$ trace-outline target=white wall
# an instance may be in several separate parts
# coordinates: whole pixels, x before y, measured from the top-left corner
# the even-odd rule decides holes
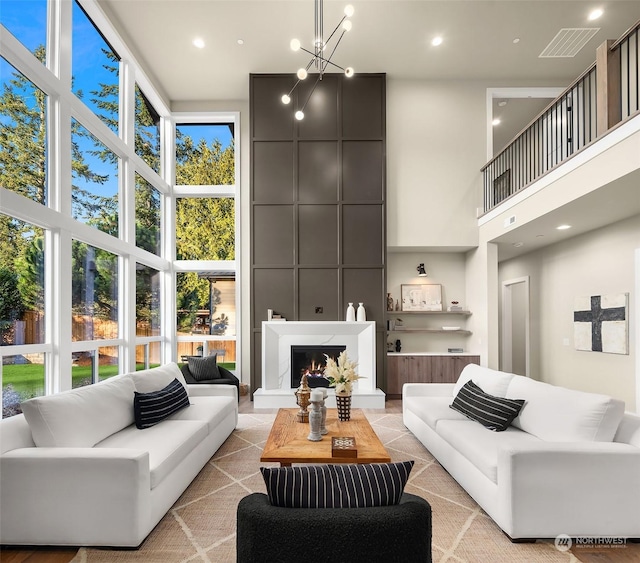
[[[472,246],[478,243],[476,212],[480,199],[481,176],[480,169],[486,162],[486,136],[485,113],[486,85],[456,82],[448,83],[389,79],[387,83],[387,218],[387,243],[389,247],[414,246]]]
[[[637,296],[634,291],[634,252],[640,245],[640,214],[628,219],[505,262],[499,265],[499,281],[530,275],[531,297],[531,374],[533,378],[574,389],[611,395],[626,402],[627,410],[636,410],[636,378],[635,369],[637,320],[633,313]],[[576,351],[573,344],[573,305],[575,297],[606,294],[629,293],[629,355]]]

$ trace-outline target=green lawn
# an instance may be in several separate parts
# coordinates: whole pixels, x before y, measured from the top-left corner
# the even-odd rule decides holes
[[[11,364],[2,366],[2,380],[3,390],[8,384],[12,385],[13,390],[20,394],[24,399],[44,394],[44,365],[40,364]],[[72,366],[72,377],[73,387],[81,386],[84,381],[91,381],[91,366]],[[101,380],[114,376],[118,374],[118,365],[105,365],[100,367],[99,373]],[[225,362],[218,365],[233,370],[236,366],[235,362]],[[144,369],[144,365],[136,364],[136,370]],[[150,367],[155,367],[159,364],[155,364]]]

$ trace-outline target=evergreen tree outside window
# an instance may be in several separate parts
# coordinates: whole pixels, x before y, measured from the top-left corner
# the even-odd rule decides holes
[[[176,259],[181,260],[235,260],[235,198],[221,197],[219,198],[178,198],[176,204]]]
[[[45,343],[45,329],[44,308],[45,288],[44,265],[45,256],[44,247],[44,230],[0,213],[0,298],[0,346]]]
[[[44,205],[47,203],[47,168],[46,164],[47,116],[47,96],[23,75],[7,62],[4,58],[0,57],[0,85],[2,89],[0,96],[0,168],[0,186]],[[44,60],[44,50],[41,46],[34,54],[40,59]]]
[[[93,23],[78,3],[74,0],[72,16],[73,20],[72,35],[72,92],[86,104],[111,130],[118,134],[119,128],[119,68],[120,58]]]
[[[144,249],[157,255],[161,254],[161,197],[160,192],[156,189],[140,175],[135,174],[136,188],[135,198],[136,212],[136,246]]]
[[[116,155],[111,151],[76,120],[72,119],[72,176],[74,183],[72,187],[72,205],[73,217],[113,236],[118,236],[118,169],[119,161]]]
[[[135,148],[136,154],[142,158],[156,173],[160,173],[160,118],[154,107],[153,107],[136,83],[135,88]]]
[[[156,336],[160,335],[161,322],[160,309],[160,271],[138,263],[136,266],[136,336]]]

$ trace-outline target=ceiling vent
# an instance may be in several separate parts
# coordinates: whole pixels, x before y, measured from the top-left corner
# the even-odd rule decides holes
[[[540,54],[538,58],[570,58],[575,56],[599,30],[601,28],[562,28]]]

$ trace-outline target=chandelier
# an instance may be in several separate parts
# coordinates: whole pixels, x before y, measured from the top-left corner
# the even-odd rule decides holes
[[[304,119],[304,110],[316,87],[329,65],[341,69],[348,78],[354,76],[354,69],[350,67],[343,68],[332,61],[333,56],[345,33],[352,29],[352,23],[349,19],[354,13],[353,5],[347,5],[344,10],[344,15],[325,42],[323,28],[323,0],[315,0],[315,9],[314,20],[315,28],[313,52],[304,48],[298,39],[292,39],[289,46],[294,52],[303,51],[311,55],[311,59],[305,68],[300,68],[297,72],[297,81],[288,93],[283,95],[281,99],[284,104],[290,104],[292,94],[300,82],[307,78],[309,69],[314,66],[318,74],[315,83],[301,108],[295,112],[296,119],[300,120]],[[340,33],[327,58],[324,52],[330,49],[329,44],[340,28]]]

